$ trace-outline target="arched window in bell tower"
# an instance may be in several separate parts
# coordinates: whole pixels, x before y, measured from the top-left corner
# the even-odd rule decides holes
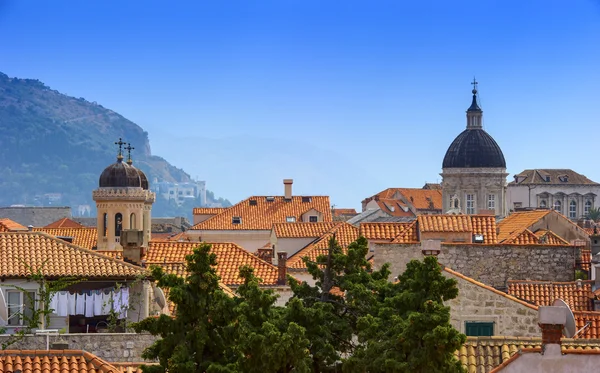
[[[136,217],[135,213],[131,213],[130,216],[130,229],[136,229]]]
[[[120,237],[120,235],[122,228],[122,220],[123,218],[121,213],[117,213],[115,216],[115,237]]]
[[[107,229],[108,219],[107,213],[104,213],[103,216],[102,234],[102,236],[106,237],[107,233]]]

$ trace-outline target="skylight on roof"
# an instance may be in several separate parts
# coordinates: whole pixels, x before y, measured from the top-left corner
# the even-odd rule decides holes
[[[242,221],[241,217],[235,216],[233,217],[232,218],[232,224],[241,224],[242,222]]]
[[[296,222],[296,217],[292,216],[287,216],[286,218],[286,222],[291,223],[292,223]]]
[[[267,202],[273,202],[275,198],[274,196],[267,196],[266,199]]]
[[[310,203],[312,201],[312,197],[308,196],[303,196],[302,198],[302,202],[305,203]]]
[[[253,199],[249,200],[249,205],[252,206],[256,206],[257,204],[257,200]]]

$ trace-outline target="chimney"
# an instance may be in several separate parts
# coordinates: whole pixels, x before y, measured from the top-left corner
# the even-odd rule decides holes
[[[539,323],[542,333],[542,349],[544,354],[561,355],[561,340],[563,333],[563,328],[565,327],[567,320],[567,308],[559,306],[541,306],[538,311],[539,319]]]
[[[277,284],[280,285],[285,285],[287,281],[286,277],[287,271],[286,267],[287,261],[287,253],[285,252],[279,252],[277,253],[278,259],[278,264],[277,262],[278,272],[278,277]]]
[[[284,192],[285,200],[291,200],[292,198],[292,189],[293,179],[285,179],[283,180],[284,186]]]
[[[33,225],[28,225],[28,231],[32,231],[34,227]]]
[[[269,248],[258,248],[257,251],[256,255],[261,259],[271,264],[272,264],[272,257],[273,249]]]

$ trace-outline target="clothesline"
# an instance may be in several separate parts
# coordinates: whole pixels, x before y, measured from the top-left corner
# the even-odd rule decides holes
[[[68,291],[60,291],[55,293],[50,301],[50,307],[56,315],[60,316],[77,315],[83,315],[86,317],[103,316],[108,315],[112,312],[117,312],[119,319],[127,318],[127,310],[129,307],[129,288],[124,287],[116,290],[110,290],[106,293],[107,289],[99,290],[95,290],[78,293],[71,293]]]

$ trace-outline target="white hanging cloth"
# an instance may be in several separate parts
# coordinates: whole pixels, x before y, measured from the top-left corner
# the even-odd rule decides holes
[[[77,293],[76,296],[76,311],[75,311],[77,315],[84,315],[85,313],[85,294],[81,294]]]
[[[76,294],[72,294],[67,292],[68,303],[67,308],[68,315],[76,315]]]
[[[89,294],[85,294],[85,317],[93,317],[94,315],[94,299],[93,295]]]

